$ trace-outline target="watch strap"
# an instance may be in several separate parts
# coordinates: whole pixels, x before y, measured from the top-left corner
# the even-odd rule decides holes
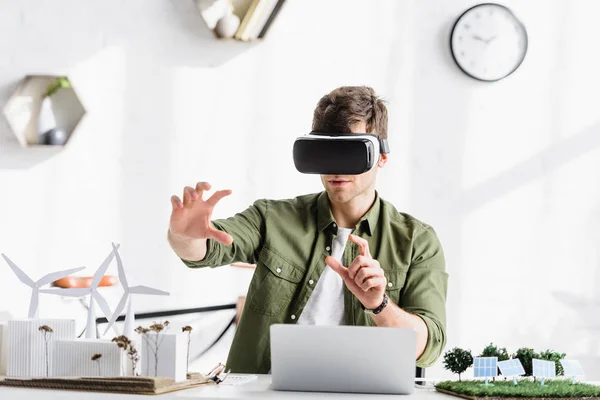
[[[364,309],[366,308],[361,304],[363,311],[367,314],[371,315],[375,315],[381,313],[386,306],[387,306],[389,299],[386,293],[384,293],[384,295],[382,303],[376,308],[372,310],[368,309]]]

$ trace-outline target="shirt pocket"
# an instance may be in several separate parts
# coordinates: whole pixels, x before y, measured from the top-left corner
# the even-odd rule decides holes
[[[269,248],[265,246],[260,251],[254,278],[251,287],[249,304],[252,310],[267,316],[274,316],[278,315],[288,306],[296,291],[299,283],[304,278],[304,272],[298,267],[291,263]]]
[[[406,271],[399,269],[394,270],[384,270],[384,273],[387,280],[386,287],[386,292],[390,300],[399,306],[400,293],[405,284],[407,273]]]

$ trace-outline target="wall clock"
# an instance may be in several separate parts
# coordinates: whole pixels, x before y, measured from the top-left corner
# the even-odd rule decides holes
[[[455,61],[462,71],[471,77],[483,81],[497,81],[506,77],[514,72],[524,60],[528,45],[528,39],[525,27],[510,9],[499,4],[489,3],[483,3],[475,6],[465,11],[457,20],[452,29],[450,44],[452,54]]]

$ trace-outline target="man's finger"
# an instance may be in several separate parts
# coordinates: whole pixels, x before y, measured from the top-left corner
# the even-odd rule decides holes
[[[385,287],[386,281],[385,277],[373,277],[368,279],[363,283],[359,285],[358,286],[365,292],[373,288],[380,287]]]
[[[367,257],[371,257],[368,242],[364,239],[358,236],[351,234],[350,233],[349,238],[350,240],[359,246],[360,252],[360,254]]]
[[[222,190],[215,192],[207,201],[208,205],[215,206],[219,200],[220,201],[223,197],[225,197],[231,194],[233,192],[230,190]]]
[[[178,209],[183,207],[183,203],[179,198],[178,196],[174,195],[171,198],[171,203],[174,211]]]
[[[203,191],[208,190],[210,190],[211,186],[208,182],[198,182],[196,185],[196,191],[198,195],[198,198],[202,198],[203,194]]]
[[[354,279],[355,282],[359,285],[360,285],[368,279],[374,277],[380,277],[384,276],[384,272],[381,268],[373,267],[364,267],[360,269],[360,270],[356,275]]]
[[[355,259],[348,267],[348,272],[350,279],[354,279],[356,275],[359,271],[361,268],[366,266],[368,267],[372,266],[371,261],[373,260],[362,255],[358,255]]]
[[[189,206],[191,204],[197,199],[197,195],[196,191],[192,188],[188,186],[187,185],[184,189],[183,199],[183,203],[185,206]]]
[[[329,266],[345,280],[347,278],[348,274],[347,269],[337,260],[333,257],[329,256],[325,258],[325,263]]]
[[[210,229],[210,237],[215,240],[226,245],[231,245],[233,242],[233,237],[229,234],[223,231],[221,231],[212,227]]]

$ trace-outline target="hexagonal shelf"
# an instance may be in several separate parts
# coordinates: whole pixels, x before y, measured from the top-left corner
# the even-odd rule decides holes
[[[17,88],[4,107],[3,112],[14,134],[22,147],[62,147],[66,145],[85,114],[85,110],[67,77],[52,75],[29,75],[22,79]]]
[[[218,39],[230,39],[242,41],[254,41],[263,39],[275,18],[278,14],[286,0],[194,0],[195,3],[208,27]]]

